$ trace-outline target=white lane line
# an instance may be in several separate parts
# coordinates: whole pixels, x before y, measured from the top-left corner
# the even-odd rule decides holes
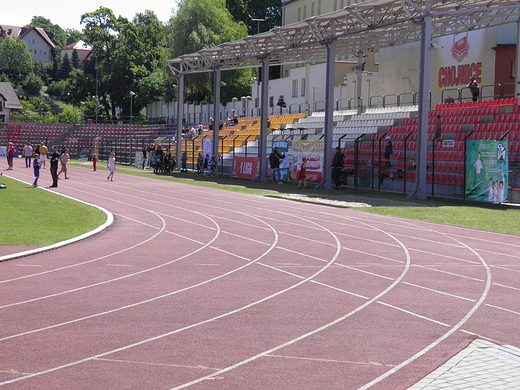
[[[304,339],[320,332],[350,317],[378,300],[400,283],[410,268],[410,255],[405,245],[396,238],[386,232],[380,231],[398,242],[406,255],[407,260],[404,268],[402,272],[396,280],[384,290],[360,306],[341,317],[309,332],[286,342],[266,351],[260,353],[216,372],[175,387],[170,390],[177,390],[189,387],[200,382],[219,376],[226,372],[230,371],[260,358],[271,354],[274,352],[293,344]],[[336,253],[335,258],[339,255],[339,250],[342,248],[336,235],[329,230],[324,228],[334,236],[338,244],[338,249]],[[323,271],[320,271],[310,277],[310,278],[314,278]],[[303,283],[309,279],[308,278],[299,283],[299,284]],[[328,263],[329,267],[335,259]]]
[[[480,259],[482,266],[485,268],[487,277],[485,287],[479,299],[461,320],[443,335],[426,347],[398,365],[363,386],[358,389],[360,390],[365,390],[380,382],[401,369],[428,352],[443,341],[462,327],[483,303],[489,292],[491,285],[491,272],[489,267],[483,258],[474,249],[460,241],[459,241],[452,237],[450,237],[452,240],[457,241],[463,246],[475,254],[478,259]],[[444,234],[440,232],[435,232],[438,234]],[[444,235],[448,237],[448,234]]]
[[[93,356],[73,362],[68,363],[58,367],[54,367],[47,370],[31,374],[26,376],[13,379],[0,383],[0,386],[20,381],[26,379],[46,374],[93,360],[97,359],[122,351],[170,336],[177,333],[227,317],[245,310],[292,290],[312,279],[326,270],[332,265],[338,256],[341,248],[339,241],[328,229],[324,228],[324,230],[330,233],[335,239],[337,243],[336,253],[333,257],[321,270],[293,285],[261,299],[239,308],[188,326],[144,340]],[[254,261],[258,261],[265,256],[275,248],[278,241],[278,236],[276,230],[272,228],[275,238],[269,250],[265,252]],[[185,291],[207,283],[213,280],[219,279],[237,271],[234,270],[225,274],[179,291]],[[251,262],[238,269],[247,267],[255,262]],[[157,299],[155,298],[148,300],[151,301]],[[211,375],[212,378],[217,375]],[[260,221],[266,224],[266,222]]]

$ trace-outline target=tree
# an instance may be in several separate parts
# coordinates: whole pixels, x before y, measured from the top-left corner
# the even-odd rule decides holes
[[[60,65],[58,69],[57,75],[57,79],[60,80],[64,80],[68,78],[71,71],[72,71],[72,67],[71,62],[67,53],[64,53],[66,54],[62,57]]]
[[[273,28],[281,26],[282,22],[282,0],[245,0],[247,15],[247,19],[242,21],[248,26],[248,30],[251,35],[257,34],[257,32],[265,32],[270,30]],[[253,19],[264,19],[260,22],[251,20]]]
[[[22,88],[28,96],[39,96],[42,88],[44,84],[42,78],[37,75],[33,73],[28,74],[23,82]]]
[[[91,57],[97,56],[99,77],[99,95],[101,104],[105,107],[106,113],[115,116],[116,108],[120,108],[124,116],[129,114],[130,102],[129,91],[137,93],[132,100],[133,112],[138,112],[148,101],[151,89],[157,92],[157,88],[149,88],[146,94],[141,94],[139,90],[142,81],[147,79],[152,73],[168,56],[164,45],[165,28],[152,11],[136,14],[133,23],[122,17],[116,18],[110,9],[101,7],[97,11],[82,15],[82,23],[86,24],[84,32],[86,42],[94,47]],[[161,98],[160,94],[154,100]]]
[[[119,43],[117,39],[121,29],[121,24],[128,21],[123,18],[116,18],[111,9],[104,7],[100,7],[95,11],[81,15],[81,23],[85,25],[84,32],[86,43],[93,46],[93,51],[92,55],[98,59],[99,84],[99,101],[103,106],[107,115],[116,116],[116,105],[111,95],[113,84],[113,71],[112,67],[113,55],[116,50]]]
[[[22,81],[28,73],[29,74],[33,67],[32,56],[28,51],[27,44],[23,41],[16,37],[4,36],[0,36],[0,73],[4,73],[10,78],[11,82],[17,83]]]
[[[80,64],[80,60],[78,52],[75,48],[72,52],[71,59],[71,64],[72,68],[79,68]]]
[[[65,31],[67,35],[67,39],[66,44],[65,46],[79,41],[80,40],[84,40],[83,33],[77,30],[73,29],[65,29]]]
[[[226,0],[226,5],[229,11],[233,16],[236,22],[243,22],[248,28],[249,35],[253,35],[259,33],[268,31],[273,28],[281,26],[282,20],[282,0]]]
[[[225,0],[181,0],[178,5],[177,12],[170,20],[169,24],[172,50],[173,57],[178,57],[184,54],[196,52],[202,49],[214,47],[222,43],[237,40],[248,35],[244,23],[236,23],[227,8]],[[188,75],[185,79],[185,96],[187,101],[212,101],[212,74],[204,73],[205,74]],[[230,76],[226,71],[226,76],[230,77],[229,80],[236,80],[242,78],[251,78],[251,70],[236,71],[235,76]],[[232,88],[229,83],[226,88]]]

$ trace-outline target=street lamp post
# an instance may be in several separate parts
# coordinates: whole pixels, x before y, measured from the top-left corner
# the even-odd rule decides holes
[[[136,93],[132,91],[129,92],[130,102],[130,121],[129,119],[130,127],[132,124],[132,100],[134,95],[135,97]]]

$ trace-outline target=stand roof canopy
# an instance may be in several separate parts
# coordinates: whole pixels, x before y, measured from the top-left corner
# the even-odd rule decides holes
[[[264,33],[246,37],[236,41],[223,43],[215,47],[201,50],[195,53],[183,55],[165,62],[175,74],[203,73],[217,69],[226,70],[255,67],[259,67],[259,60],[268,56],[270,66],[285,64],[325,62],[326,58],[326,48],[324,44],[336,40],[336,59],[344,59],[367,49],[378,49],[417,41],[421,40],[421,21],[427,15],[432,17],[432,38],[461,33],[519,21],[520,2],[507,0],[443,0],[439,1],[421,0],[376,0],[349,6],[334,12],[309,18],[304,21],[276,28]]]

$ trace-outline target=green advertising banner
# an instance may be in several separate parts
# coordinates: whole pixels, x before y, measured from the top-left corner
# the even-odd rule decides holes
[[[466,187],[465,196],[469,199],[501,203],[507,200],[508,192],[508,140],[502,141],[468,141],[467,147],[466,164]]]
[[[285,155],[285,159],[281,160],[280,167],[281,180],[290,180],[290,163],[291,163],[289,154],[288,141],[272,141],[272,148],[277,147],[279,152],[283,155]]]

